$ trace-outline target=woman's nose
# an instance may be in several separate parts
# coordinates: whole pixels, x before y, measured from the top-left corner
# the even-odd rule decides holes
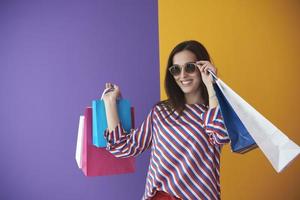
[[[183,67],[180,73],[180,78],[183,78],[187,76],[187,74],[184,68]]]

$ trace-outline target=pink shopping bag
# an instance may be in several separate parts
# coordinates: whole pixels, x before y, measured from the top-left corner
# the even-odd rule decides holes
[[[131,173],[135,171],[135,158],[131,157],[132,158],[117,158],[112,154],[105,149],[107,148],[98,148],[93,145],[92,140],[92,107],[86,107],[84,115],[84,129],[83,127],[84,133],[83,139],[82,158],[82,170],[86,176],[98,176],[113,175],[118,174]]]

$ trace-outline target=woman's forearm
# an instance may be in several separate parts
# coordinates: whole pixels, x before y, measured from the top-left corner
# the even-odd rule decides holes
[[[106,114],[107,119],[108,129],[110,132],[113,131],[118,124],[119,123],[119,119],[117,111],[117,107],[116,100],[106,100],[108,101],[104,101]]]
[[[211,85],[207,87],[209,99],[209,108],[213,108],[217,106],[218,105],[218,101],[214,90],[213,85]]]

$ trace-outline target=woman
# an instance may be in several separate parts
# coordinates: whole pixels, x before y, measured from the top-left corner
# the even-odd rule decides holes
[[[120,94],[120,90],[118,86],[110,83],[106,83],[106,87],[111,89],[103,98],[105,104],[108,124],[108,128],[105,132],[105,136],[108,142],[107,149],[117,157],[124,157],[137,156],[149,148],[151,148],[151,154],[150,163],[148,169],[145,192],[143,198],[152,200],[159,199],[220,199],[219,169],[220,157],[220,153],[222,145],[229,142],[213,87],[213,79],[208,70],[216,73],[216,68],[211,64],[209,54],[203,45],[196,41],[186,41],[177,45],[170,54],[168,61],[165,79],[165,87],[168,99],[160,102],[152,108],[146,119],[138,129],[133,130],[128,134],[125,133],[119,120],[116,108],[116,100]]]

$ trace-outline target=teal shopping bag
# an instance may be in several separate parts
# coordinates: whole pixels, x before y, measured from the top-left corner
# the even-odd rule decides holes
[[[93,100],[92,102],[92,106],[93,128],[93,145],[97,147],[106,147],[107,142],[105,138],[104,137],[104,132],[107,128],[107,121],[104,102],[103,100]],[[117,101],[117,110],[120,121],[122,125],[122,126],[127,133],[129,133],[132,127],[131,112],[131,105],[129,101],[125,99],[120,99],[118,100]]]

